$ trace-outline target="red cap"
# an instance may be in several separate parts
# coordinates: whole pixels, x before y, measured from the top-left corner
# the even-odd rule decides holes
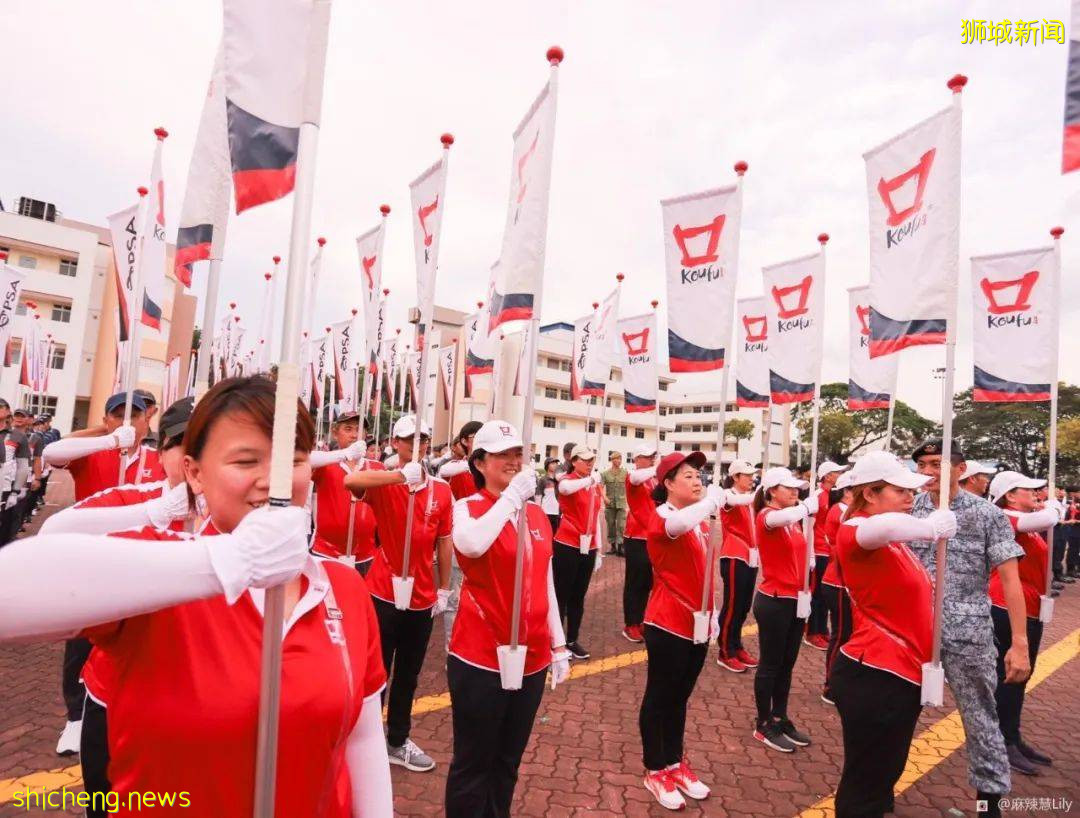
[[[1050,234],[1054,239],[1058,239],[1064,232],[1064,228],[1060,226],[1056,226],[1050,229]]]
[[[391,211],[390,206],[386,204],[382,204],[379,209],[383,216],[388,216]]]
[[[656,469],[656,478],[661,485],[665,478],[676,470],[682,463],[686,462],[696,468],[701,469],[707,462],[706,455],[700,451],[693,451],[689,452],[673,452],[663,457],[659,462]]]
[[[159,140],[163,140],[169,136],[167,130],[163,127],[159,127],[154,130],[155,135]]]
[[[624,280],[625,276],[623,273],[617,273],[616,277],[617,281],[617,282],[621,283]]]
[[[559,65],[564,58],[564,51],[559,45],[553,45],[546,51],[546,57],[550,65]]]
[[[964,75],[960,74],[956,74],[947,81],[947,87],[954,93],[960,93],[968,82],[968,78]]]
[[[650,302],[654,310],[658,305],[659,301],[655,299]]]
[[[742,160],[740,160],[735,163],[734,168],[735,171],[738,176],[743,176],[748,169],[748,163]]]
[[[440,138],[441,143],[443,144],[444,148],[448,148],[454,143],[454,139],[453,135],[447,132],[442,134]]]
[[[274,264],[279,264],[282,258],[278,255],[276,255],[272,257]]]
[[[149,191],[147,187],[143,186],[139,186],[137,189],[138,194],[142,197],[147,195]]]
[[[818,235],[817,239],[819,243],[823,245],[827,243],[830,238],[828,234],[823,232]]]
[[[321,247],[325,246],[327,240],[323,237],[319,237],[318,239],[317,237],[317,244]]]
[[[4,250],[0,250],[0,261],[6,261],[8,258],[8,251]]]

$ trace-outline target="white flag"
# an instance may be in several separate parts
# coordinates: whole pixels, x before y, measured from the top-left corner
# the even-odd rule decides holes
[[[595,312],[593,321],[590,327],[591,333],[583,373],[583,381],[591,383],[607,384],[610,375],[610,368],[621,361],[617,335],[620,289],[618,285],[599,305]]]
[[[331,340],[329,335],[325,335],[315,340],[314,347],[314,357],[313,362],[316,382],[321,383],[326,376],[332,373],[332,369],[333,363],[331,351]]]
[[[166,251],[165,194],[162,170],[162,156],[163,138],[159,138],[156,143],[152,166],[150,188],[145,216],[145,226],[143,238],[143,253],[141,274],[144,289],[141,319],[143,325],[160,331],[162,314],[166,290]]]
[[[847,406],[848,410],[888,409],[895,395],[898,361],[898,356],[892,355],[872,359],[869,355],[869,286],[849,288],[849,384]]]
[[[9,341],[16,308],[19,302],[19,297],[22,285],[27,275],[26,273],[0,260],[0,350],[6,350]]]
[[[263,300],[263,307],[261,311],[259,337],[255,340],[256,348],[254,363],[258,372],[269,372],[271,363],[271,344],[273,337],[273,324],[275,320],[275,295],[277,288],[276,278],[270,273],[264,273],[265,284]]]
[[[453,400],[455,385],[455,368],[456,364],[455,345],[451,344],[440,348],[438,356],[439,368],[443,390],[443,401],[445,410],[449,410]]]
[[[118,343],[127,343],[132,327],[132,308],[140,302],[136,297],[135,289],[136,285],[135,279],[142,249],[140,230],[140,216],[141,204],[137,204],[109,216],[108,219],[114,256],[115,280],[118,302],[118,314],[116,323]]]
[[[769,363],[771,402],[777,404],[812,401],[820,374],[822,350],[825,274],[824,253],[812,255],[764,268],[763,274],[768,324],[768,344],[767,355]]]
[[[667,286],[669,367],[671,372],[698,372],[723,368],[731,335],[729,322],[734,308],[738,243],[741,214],[741,200],[736,185],[662,201]]]
[[[865,154],[869,202],[870,258],[870,356],[879,357],[913,345],[944,343],[947,319],[954,314],[958,277],[958,244],[960,184],[960,110],[951,106]]]
[[[168,363],[165,369],[162,392],[162,405],[167,408],[180,398],[180,368],[181,358],[178,352]]]
[[[526,381],[529,371],[529,354],[531,343],[531,332],[532,326],[529,322],[520,334],[520,346],[514,383],[512,390],[512,396],[523,396],[530,386]]]
[[[299,397],[303,406],[310,407],[314,390],[314,379],[311,361],[313,353],[311,340],[304,339],[301,344],[299,373],[300,371]]]
[[[32,317],[28,315],[22,346],[22,354],[19,384],[27,387],[33,392],[38,391],[37,382],[39,369],[40,341],[39,321],[36,315]]]
[[[357,411],[355,363],[353,357],[353,348],[355,328],[354,322],[351,318],[331,325],[332,349],[334,360],[332,372],[335,382],[335,393],[340,411]]]
[[[321,275],[322,259],[325,239],[319,238],[317,242],[317,249],[311,260],[309,275],[305,283],[304,309],[301,314],[302,320],[307,322],[306,325],[310,336],[314,334],[314,319]]]
[[[738,357],[736,373],[736,405],[741,408],[768,408],[770,404],[770,385],[768,355],[768,332],[769,322],[766,310],[765,296],[738,299],[736,311],[736,329],[738,341]]]
[[[618,338],[621,349],[621,367],[625,406],[625,412],[632,413],[656,411],[659,387],[657,359],[658,332],[655,312],[618,320],[617,328]]]
[[[585,375],[585,369],[589,356],[589,350],[593,340],[593,327],[596,317],[595,311],[574,321],[571,366],[571,396],[573,401],[585,397],[603,397],[605,381],[589,381]]]
[[[488,312],[485,306],[476,314],[467,319],[466,357],[464,369],[463,398],[473,398],[473,389],[472,378],[478,375],[493,374],[496,352],[493,337],[487,332],[488,322]]]
[[[385,229],[385,220],[381,220],[378,225],[360,236],[356,240],[361,272],[364,327],[366,344],[370,357],[365,363],[372,363],[379,348],[381,329],[379,312],[382,301],[381,291],[382,287],[381,278]]]
[[[445,189],[447,164],[445,155],[410,184],[412,210],[411,219],[413,228],[416,263],[417,305],[420,312],[420,335],[430,326],[434,303],[438,251],[445,200]]]
[[[1032,250],[972,258],[974,383],[973,400],[985,402],[1049,401],[1058,358],[1060,297],[1060,273],[1053,246]]]

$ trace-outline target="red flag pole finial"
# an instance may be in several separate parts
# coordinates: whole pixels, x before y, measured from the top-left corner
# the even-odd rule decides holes
[[[239,315],[238,315],[236,316],[234,316],[234,320],[237,324],[241,319]]]
[[[271,280],[272,276],[273,275],[269,272],[265,272],[264,275],[265,280],[269,282]]]
[[[650,302],[652,307],[654,310],[658,307],[659,301],[655,299]]]
[[[1056,240],[1060,239],[1064,232],[1064,228],[1061,226],[1056,226],[1050,229],[1050,235]]]
[[[154,133],[158,140],[162,141],[169,136],[168,131],[164,127],[160,127],[155,128]]]
[[[947,87],[955,94],[960,94],[968,82],[968,78],[964,75],[958,73],[950,78],[947,82]]]
[[[478,301],[476,302],[478,309],[482,309],[484,305],[484,301]]]
[[[564,58],[564,51],[559,45],[553,45],[546,51],[546,57],[550,65],[555,66],[560,65]]]
[[[599,302],[595,301],[591,303],[594,310],[598,308],[599,306]]]
[[[617,273],[616,277],[618,284],[622,285],[621,284],[625,278],[625,275],[622,273]]]
[[[332,332],[331,331],[331,327],[326,325],[325,330],[328,333]]]
[[[401,328],[397,328],[396,327],[395,332],[398,336],[401,332]]]
[[[388,288],[384,288],[382,292],[383,292],[384,297],[389,295],[390,291],[390,289]]]
[[[390,206],[386,204],[382,204],[379,209],[383,217],[388,216],[391,211]]]
[[[453,135],[448,132],[441,134],[440,140],[444,148],[448,150],[455,140]]]
[[[149,192],[148,188],[144,186],[140,186],[136,189],[140,197],[145,197]]]
[[[236,306],[237,306],[236,302],[231,302],[230,301],[229,306],[231,310],[235,310]]]
[[[273,263],[276,265],[280,264],[281,260],[281,256],[275,254],[272,258]]]
[[[745,174],[748,169],[748,163],[742,160],[738,160],[734,165],[734,169],[737,175],[741,177]]]
[[[358,309],[356,308],[352,308],[351,310],[351,314],[355,317],[358,313]]]
[[[323,237],[318,237],[317,239],[317,243],[320,248],[325,246],[327,240]]]
[[[819,243],[823,246],[829,242],[830,236],[826,233],[823,232],[818,235],[817,239]]]
[[[308,332],[304,330],[302,334],[304,338],[307,338],[308,334]]]

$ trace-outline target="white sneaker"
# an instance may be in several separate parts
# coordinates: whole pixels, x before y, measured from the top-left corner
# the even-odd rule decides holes
[[[693,772],[684,758],[679,764],[669,766],[667,770],[678,789],[687,796],[696,800],[701,800],[710,796],[710,789]]]
[[[411,739],[407,739],[401,747],[394,747],[387,743],[387,751],[390,764],[402,766],[412,771],[425,772],[432,770],[436,766],[434,760],[420,749]]]
[[[57,754],[63,756],[71,755],[79,753],[80,749],[81,733],[82,722],[81,721],[68,721],[65,726],[60,736],[56,749]]]
[[[687,804],[678,790],[674,780],[668,769],[657,771],[646,771],[643,783],[646,788],[664,808],[671,810],[682,810]]]

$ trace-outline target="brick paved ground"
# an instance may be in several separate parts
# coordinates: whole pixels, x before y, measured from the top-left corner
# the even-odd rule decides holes
[[[637,712],[644,681],[645,663],[636,660],[639,648],[620,638],[622,560],[608,558],[590,591],[582,638],[594,655],[588,672],[545,696],[524,761],[513,812],[523,816],[657,816],[666,814],[642,788]],[[819,700],[824,654],[803,646],[792,691],[791,716],[813,739],[813,745],[790,756],[773,753],[751,739],[753,673],[736,676],[717,667],[711,653],[690,705],[687,745],[694,767],[713,790],[715,796],[686,810],[689,815],[815,816],[828,814],[813,808],[834,790],[843,758],[837,712]],[[74,762],[54,755],[55,742],[64,719],[59,687],[60,645],[0,647],[0,817],[21,815],[3,794],[14,777],[69,767]],[[1024,716],[1024,738],[1053,755],[1055,767],[1037,779],[1015,776],[1013,796],[1076,799],[1080,794],[1080,698],[1080,660],[1067,661],[1029,693]],[[396,812],[404,816],[440,815],[452,737],[450,713],[439,694],[446,692],[442,630],[437,624],[420,685],[413,739],[437,760],[437,770],[424,775],[393,768]],[[953,712],[950,700],[945,708],[924,711],[918,732],[933,728],[930,741],[919,744],[926,774],[913,773],[911,785],[897,799],[897,816],[973,814],[964,750],[951,751],[961,737],[946,718]],[[1080,584],[1071,586],[1059,600],[1055,619],[1043,639],[1043,653],[1070,635],[1074,645],[1080,623]],[[64,480],[53,478],[49,501],[64,501]],[[748,638],[748,648],[756,651],[756,637]]]

